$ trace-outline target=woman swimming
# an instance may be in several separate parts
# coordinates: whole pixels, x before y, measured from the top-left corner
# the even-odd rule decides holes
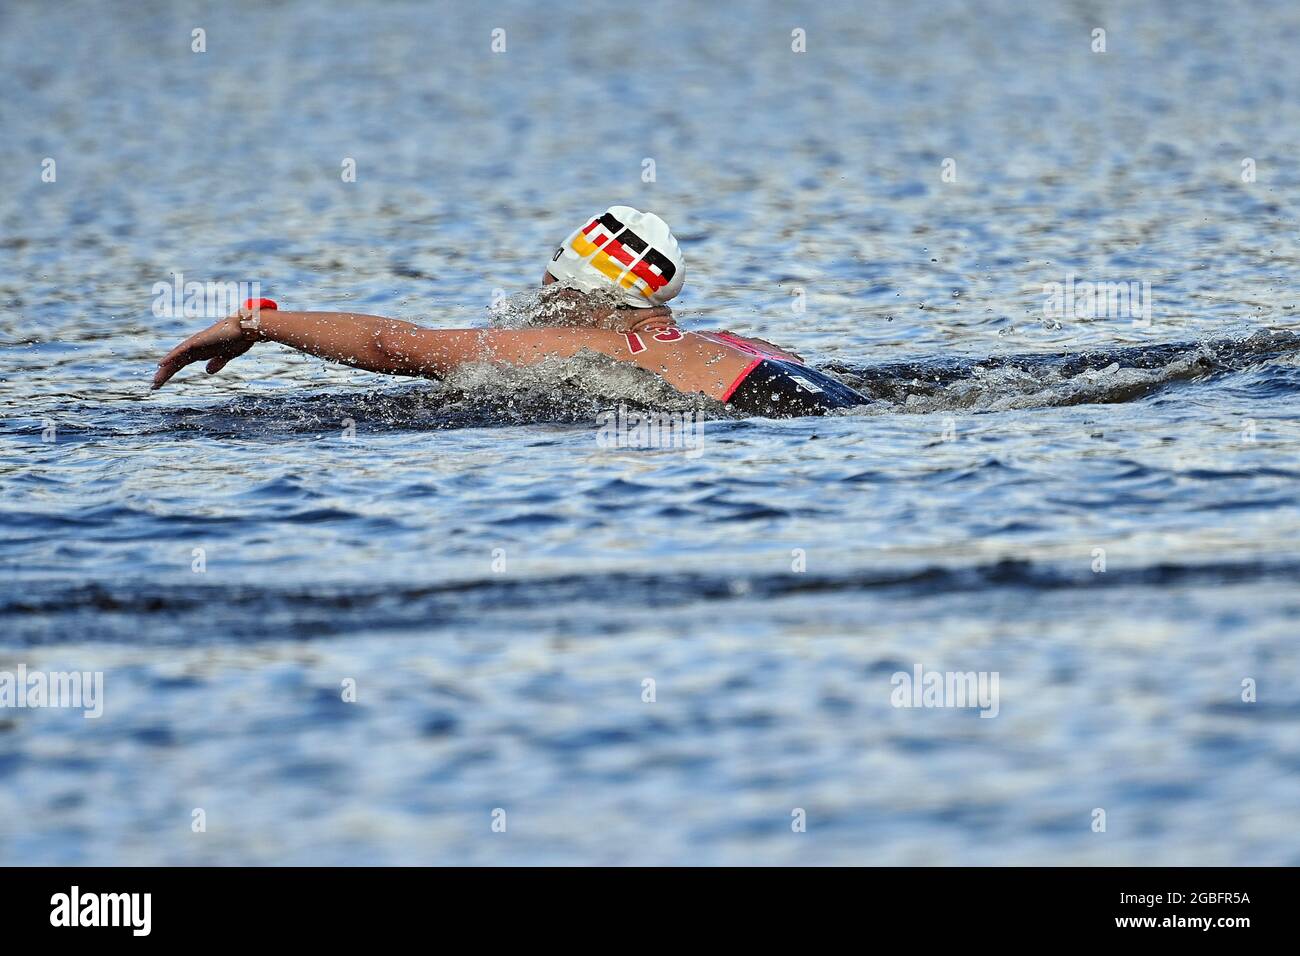
[[[665,303],[681,291],[685,269],[677,241],[660,217],[624,206],[615,206],[571,234],[555,252],[542,279],[543,287],[560,284],[550,295],[563,324],[539,328],[458,330],[427,329],[401,320],[363,314],[279,311],[273,303],[253,303],[175,346],[160,362],[152,384],[158,389],[186,365],[207,359],[206,372],[213,374],[261,340],[277,342],[326,359],[377,373],[441,378],[467,364],[533,365],[549,357],[569,357],[586,350],[646,368],[683,393],[701,392],[746,414],[772,416],[814,415],[867,403],[866,397],[828,375],[806,365],[801,357],[764,341],[727,332],[689,332],[678,329]]]

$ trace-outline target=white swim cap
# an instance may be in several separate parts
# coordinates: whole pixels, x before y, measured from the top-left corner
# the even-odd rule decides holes
[[[643,213],[631,207],[616,205],[571,234],[554,253],[546,271],[565,286],[587,292],[614,288],[621,291],[626,304],[640,309],[664,304],[678,294],[684,282],[684,263],[677,241],[664,221],[654,213]]]

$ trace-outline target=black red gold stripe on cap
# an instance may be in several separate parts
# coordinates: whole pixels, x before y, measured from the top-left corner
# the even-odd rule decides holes
[[[610,213],[606,212],[573,236],[572,248],[581,257],[588,260],[597,270],[624,288],[635,288],[648,298],[671,281],[676,272],[676,266],[665,256],[628,228]]]

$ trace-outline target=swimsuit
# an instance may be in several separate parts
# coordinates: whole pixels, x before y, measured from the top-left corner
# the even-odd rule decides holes
[[[748,414],[772,417],[820,415],[834,409],[848,408],[867,404],[869,400],[855,390],[820,371],[786,360],[763,358],[751,363],[724,396],[723,400],[739,410]]]
[[[760,344],[725,333],[702,333],[705,337],[720,341],[755,356],[723,395],[722,400],[745,414],[778,417],[820,415],[835,409],[850,408],[869,403],[867,397],[829,375],[795,361],[781,354],[764,349]]]

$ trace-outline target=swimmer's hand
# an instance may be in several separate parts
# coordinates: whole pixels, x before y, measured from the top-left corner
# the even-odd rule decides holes
[[[724,334],[758,346],[775,357],[793,361],[803,364],[807,364],[807,360],[798,354],[768,341],[754,336],[743,335],[727,330],[722,330]]]
[[[206,370],[209,375],[217,372],[233,359],[249,350],[261,338],[258,331],[259,313],[248,309],[240,309],[237,313],[221,320],[208,328],[188,338],[174,348],[160,361],[152,382],[152,389],[159,389],[182,368],[197,361],[207,360]]]
[[[646,309],[624,308],[601,310],[593,314],[595,327],[621,333],[636,332],[655,332],[676,326],[670,308],[661,305]]]

